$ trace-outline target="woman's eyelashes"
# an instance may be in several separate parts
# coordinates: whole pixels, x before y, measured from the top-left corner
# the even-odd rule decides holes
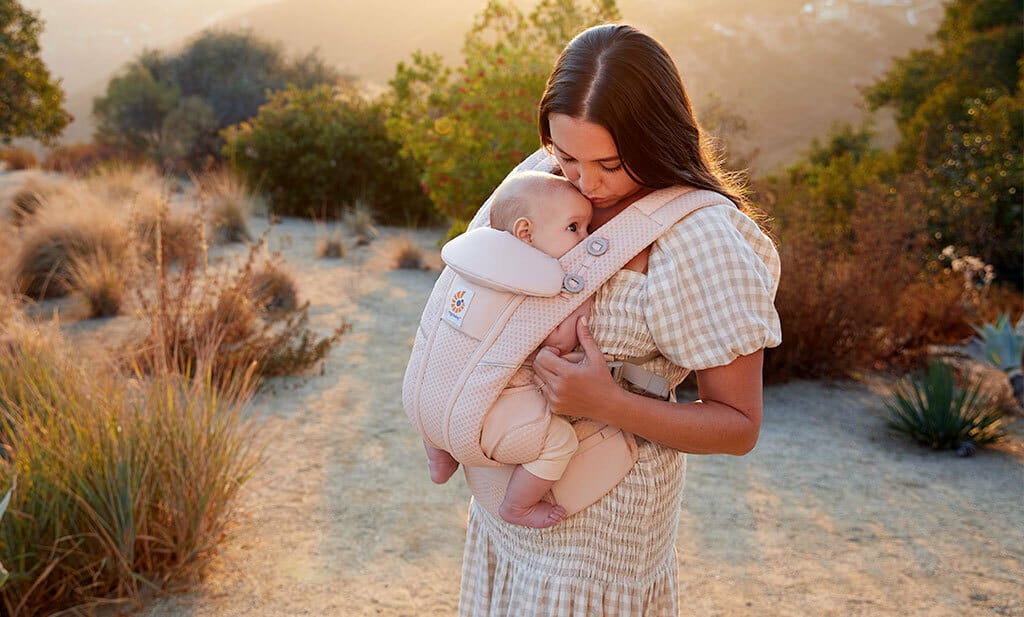
[[[576,160],[563,154],[556,154],[557,158],[559,159],[562,164],[568,164],[575,163]],[[608,167],[601,165],[602,170],[608,173],[613,173],[619,171],[622,167],[621,162],[613,167]]]

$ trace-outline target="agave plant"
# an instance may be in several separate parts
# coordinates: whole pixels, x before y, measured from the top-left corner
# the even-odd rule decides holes
[[[983,395],[980,382],[972,382],[959,387],[952,367],[944,362],[932,360],[923,374],[914,375],[910,379],[895,386],[891,396],[885,403],[891,414],[888,426],[908,435],[921,444],[937,449],[955,448],[967,442],[978,445],[994,442],[1006,435],[1003,413]]]
[[[995,325],[986,322],[982,327],[971,325],[978,335],[972,338],[967,345],[967,351],[971,356],[1004,372],[1009,380],[1015,397],[1020,404],[1024,407],[1024,376],[1021,369],[1021,361],[1024,350],[1024,313],[1015,326],[1011,325],[1009,315],[1005,313],[998,317]]]

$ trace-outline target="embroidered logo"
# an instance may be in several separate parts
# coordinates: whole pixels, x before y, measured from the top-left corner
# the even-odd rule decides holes
[[[458,285],[454,290],[450,300],[450,304],[444,315],[444,319],[455,326],[460,327],[471,302],[474,296],[474,292],[467,288]]]

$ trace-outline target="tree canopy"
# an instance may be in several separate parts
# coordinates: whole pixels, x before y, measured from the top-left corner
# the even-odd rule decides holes
[[[7,144],[15,137],[27,137],[48,141],[58,136],[72,119],[63,106],[65,95],[58,80],[53,79],[40,57],[39,37],[44,26],[36,13],[25,9],[16,0],[0,0],[0,140]]]
[[[262,39],[250,32],[207,30],[196,36],[180,52],[169,54],[148,49],[109,82],[106,93],[94,100],[93,112],[98,122],[97,136],[100,141],[145,153],[168,166],[191,168],[200,167],[207,158],[219,156],[223,144],[217,133],[222,129],[253,117],[271,92],[283,90],[288,84],[307,89],[321,83],[334,84],[342,77],[314,52],[294,60],[287,59],[280,44]]]
[[[995,266],[1000,277],[1021,286],[1024,281],[1024,232],[1022,228],[1022,184],[1024,168],[1020,136],[1024,135],[1024,6],[1017,0],[956,0],[947,4],[944,20],[934,37],[937,48],[915,51],[897,61],[890,73],[866,92],[867,102],[873,107],[894,106],[902,139],[896,152],[901,170],[922,173],[928,180],[931,231],[939,243],[961,246]]]
[[[510,3],[492,0],[478,16],[464,43],[464,64],[454,69],[445,66],[440,56],[415,53],[409,63],[400,63],[391,82],[389,132],[403,143],[403,152],[412,156],[424,169],[422,186],[440,213],[457,220],[466,220],[515,164],[539,146],[535,112],[554,61],[565,44],[583,28],[620,18],[615,0],[541,0],[528,16]]]

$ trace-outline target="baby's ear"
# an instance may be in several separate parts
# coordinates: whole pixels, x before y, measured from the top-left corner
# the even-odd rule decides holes
[[[512,227],[512,234],[519,240],[532,244],[532,223],[527,217],[519,217],[514,223]]]

